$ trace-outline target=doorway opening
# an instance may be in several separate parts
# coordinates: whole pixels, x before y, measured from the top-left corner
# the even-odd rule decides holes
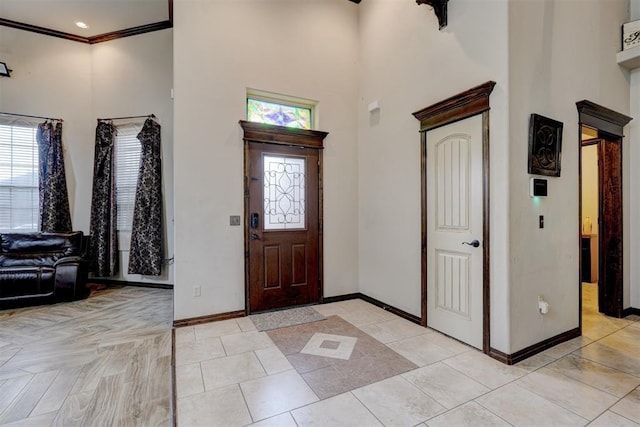
[[[599,149],[601,141],[598,137],[598,130],[582,124],[581,129],[581,221],[582,228],[581,235],[581,290],[583,322],[588,323],[599,315],[598,283],[599,259],[598,241],[599,229],[599,209],[600,205],[599,184]]]
[[[588,101],[579,101],[577,105],[579,116],[580,143],[579,150],[579,174],[580,264],[579,269],[580,285],[580,329],[587,327],[602,314],[619,318],[623,316],[623,226],[622,151],[623,128],[631,118]]]

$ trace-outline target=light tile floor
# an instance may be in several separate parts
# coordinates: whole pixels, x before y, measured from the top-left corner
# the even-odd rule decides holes
[[[420,327],[361,300],[354,300],[316,306],[316,310],[326,316],[339,316],[415,364],[418,368],[321,400],[265,332],[257,332],[247,317],[176,329],[177,418],[179,427],[218,426],[417,426],[583,426],[640,426],[640,317],[632,316],[626,319],[611,319],[598,314],[593,305],[593,289],[586,285],[583,290],[591,300],[584,303],[583,336],[557,346],[513,366],[504,365],[469,347],[427,328]]]

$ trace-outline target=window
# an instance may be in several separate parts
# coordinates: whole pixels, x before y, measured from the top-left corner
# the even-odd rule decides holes
[[[253,90],[249,90],[247,94],[247,120],[249,121],[303,129],[312,129],[314,109],[315,103],[312,101],[258,91]]]
[[[117,133],[115,143],[115,165],[117,216],[117,231],[131,231],[133,213],[141,153],[141,146],[137,136],[141,129],[139,125],[130,125],[117,126]]]
[[[264,209],[264,230],[285,229],[305,229],[306,203],[306,197],[305,193],[306,185],[305,179],[306,171],[305,157],[294,157],[274,156],[264,154],[263,159],[264,180],[263,185]]]
[[[9,124],[0,122],[0,232],[17,231],[22,232],[38,230],[39,207],[38,161],[37,125],[23,124]]]

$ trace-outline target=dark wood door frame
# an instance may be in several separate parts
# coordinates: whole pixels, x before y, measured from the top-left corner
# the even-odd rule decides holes
[[[245,121],[241,119],[239,123],[244,132],[243,138],[244,142],[244,210],[245,272],[245,313],[250,315],[250,262],[249,255],[250,235],[249,188],[249,143],[260,143],[294,147],[318,149],[318,285],[318,291],[319,303],[323,298],[323,183],[322,179],[323,173],[323,167],[322,154],[324,146],[324,139],[328,134],[328,132],[292,128]]]
[[[598,288],[599,310],[608,316],[623,317],[623,214],[622,205],[623,189],[622,150],[623,128],[632,118],[589,101],[584,100],[576,103],[579,115],[579,135],[583,125],[598,130],[598,172],[599,176],[598,191],[599,195],[598,252]],[[579,140],[579,239],[581,243],[582,229],[582,144]],[[580,295],[579,304],[579,327],[582,331],[582,272],[580,267],[582,263],[582,253],[580,250],[578,263]]]
[[[490,191],[489,122],[489,97],[496,83],[491,80],[485,83],[413,113],[414,117],[420,121],[421,147],[421,229],[421,324],[426,327],[427,319],[427,225],[427,131],[471,117],[482,113],[483,155],[483,255],[483,352],[488,355],[491,351],[490,344]]]

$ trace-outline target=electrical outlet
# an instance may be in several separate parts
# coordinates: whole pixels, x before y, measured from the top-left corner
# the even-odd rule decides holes
[[[541,294],[538,298],[538,305],[540,314],[546,315],[549,311],[549,306],[548,302],[545,301],[543,296]]]
[[[193,290],[193,296],[196,297],[200,297],[201,295],[201,286],[195,286]]]

